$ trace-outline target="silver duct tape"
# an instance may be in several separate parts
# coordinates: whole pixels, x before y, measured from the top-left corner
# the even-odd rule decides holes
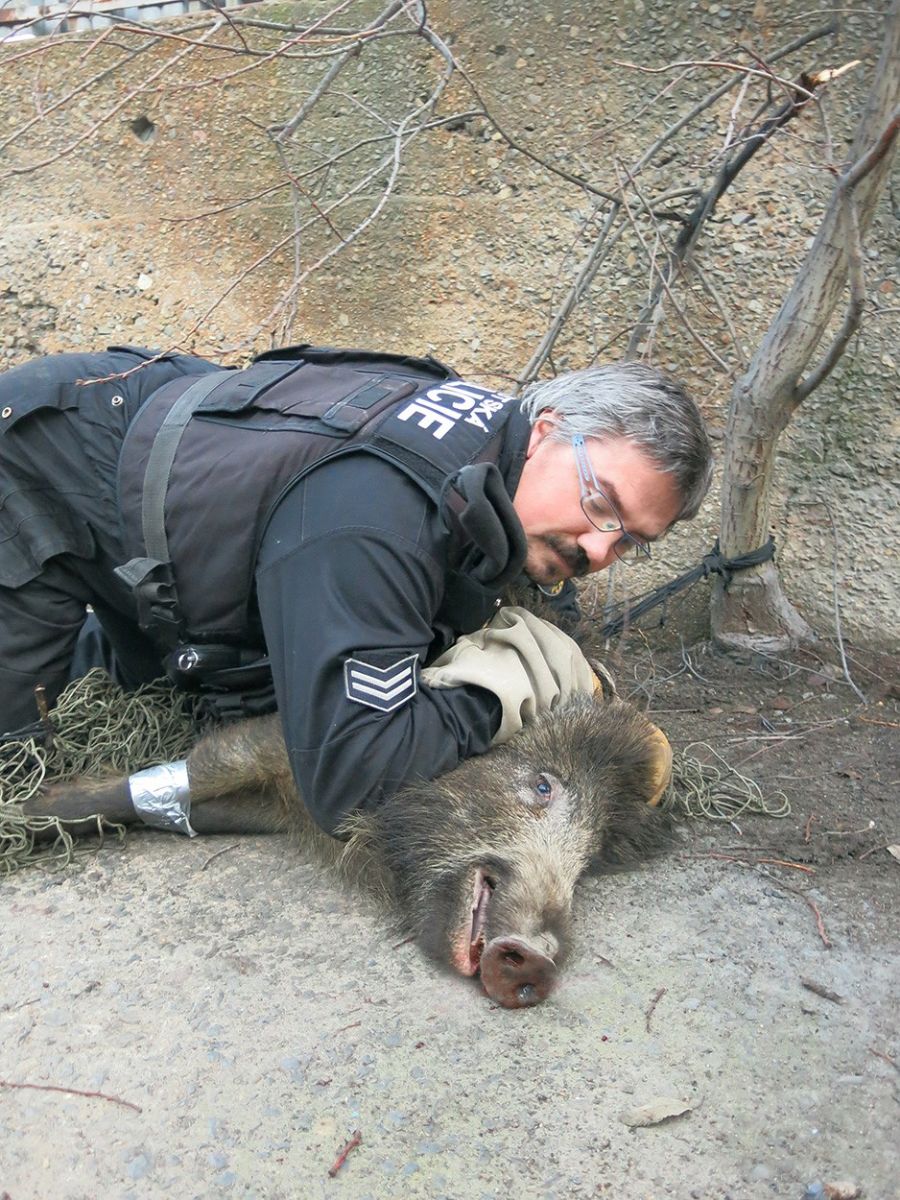
[[[191,837],[197,836],[189,821],[191,804],[190,791],[186,760],[158,765],[133,774],[129,778],[129,788],[135,811],[147,826],[184,833]]]

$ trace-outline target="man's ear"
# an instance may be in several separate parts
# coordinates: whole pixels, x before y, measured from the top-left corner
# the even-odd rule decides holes
[[[542,412],[532,427],[526,454],[526,459],[530,458],[537,448],[546,438],[556,424],[556,415],[553,410],[547,409]]]

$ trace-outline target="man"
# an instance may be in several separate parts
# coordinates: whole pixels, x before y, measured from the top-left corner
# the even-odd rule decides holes
[[[16,368],[0,377],[0,728],[11,729],[34,719],[33,688],[42,683],[51,702],[66,683],[87,603],[94,608],[126,677],[135,683],[160,675],[164,661],[174,679],[207,692],[221,711],[264,711],[269,693],[267,654],[295,777],[311,814],[330,832],[351,808],[376,801],[413,777],[434,777],[488,747],[507,718],[502,686],[491,683],[495,653],[514,659],[521,679],[551,681],[550,694],[534,683],[533,710],[571,689],[580,664],[560,663],[538,622],[513,639],[493,626],[457,651],[448,648],[489,621],[506,586],[524,576],[548,591],[617,560],[648,558],[651,544],[678,520],[693,517],[710,481],[710,448],[697,408],[680,386],[652,368],[632,363],[575,372],[533,387],[522,403],[461,380],[435,360],[301,347],[264,354],[244,371],[222,371],[201,359],[118,347],[98,355],[59,355]]]

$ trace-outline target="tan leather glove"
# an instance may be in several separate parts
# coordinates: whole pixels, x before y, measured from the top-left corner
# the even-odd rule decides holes
[[[422,680],[430,687],[451,687],[474,683],[496,694],[503,705],[502,722],[491,744],[499,745],[508,741],[529,721],[553,708],[562,700],[576,693],[592,694],[601,687],[588,662],[575,642],[558,628],[522,608],[510,606],[500,609],[485,628],[462,637],[437,660],[421,672]]]
[[[597,703],[620,704],[612,674],[600,663],[589,663],[575,642],[558,628],[520,607],[501,608],[484,629],[462,637],[420,675],[430,687],[450,687],[473,683],[496,694],[504,707],[501,725],[491,744],[500,745],[510,740],[529,721],[555,707],[562,700],[580,692],[594,697]],[[653,725],[655,790],[648,803],[659,805],[672,777],[672,749],[664,733]]]

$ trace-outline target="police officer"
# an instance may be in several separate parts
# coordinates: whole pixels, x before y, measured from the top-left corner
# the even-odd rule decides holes
[[[711,451],[697,408],[681,386],[654,368],[632,363],[586,369],[532,387],[522,403],[465,381],[433,359],[304,347],[269,352],[242,371],[223,370],[199,358],[120,347],[98,354],[57,354],[0,375],[0,729],[14,729],[34,719],[34,686],[42,684],[51,703],[68,679],[87,604],[93,608],[114,651],[119,674],[133,686],[163,673],[203,692],[221,713],[263,712],[276,700],[298,787],[315,820],[332,833],[348,810],[388,794],[414,777],[433,777],[487,748],[509,722],[510,700],[499,677],[511,663],[533,712],[582,685],[584,663],[538,622],[491,619],[504,588],[524,576],[546,592],[572,591],[572,577],[650,556],[650,545],[677,521],[694,515],[710,481]]]

